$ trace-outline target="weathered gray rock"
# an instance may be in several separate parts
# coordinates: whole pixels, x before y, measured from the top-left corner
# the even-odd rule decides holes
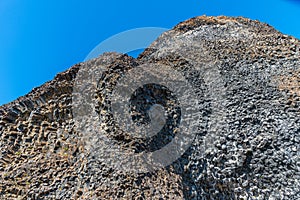
[[[20,198],[25,199],[72,199],[76,198],[91,199],[300,199],[300,160],[299,156],[300,122],[300,41],[290,36],[284,35],[267,25],[259,22],[241,18],[213,17],[197,17],[181,23],[161,36],[136,59],[122,54],[108,53],[88,62],[75,65],[67,71],[57,75],[54,80],[47,83],[15,101],[0,107],[0,199]],[[189,82],[196,90],[195,96],[202,106],[199,132],[190,148],[177,160],[170,165],[158,171],[141,174],[133,174],[113,168],[87,149],[83,137],[85,133],[77,130],[73,117],[72,106],[72,95],[75,77],[82,65],[94,66],[101,65],[108,71],[98,86],[97,99],[100,105],[94,109],[105,117],[103,128],[123,149],[132,147],[137,151],[141,151],[158,148],[172,140],[173,135],[161,136],[155,144],[148,141],[134,140],[124,133],[116,131],[109,112],[106,108],[110,104],[102,98],[114,89],[114,83],[119,75],[134,67],[148,63],[165,64],[184,74]],[[142,106],[136,112],[146,108]]]

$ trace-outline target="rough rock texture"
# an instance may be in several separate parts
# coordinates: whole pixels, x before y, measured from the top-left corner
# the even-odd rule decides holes
[[[15,101],[0,107],[0,199],[7,199],[135,199],[300,199],[300,157],[299,153],[300,127],[300,41],[294,38],[280,33],[266,24],[242,18],[212,17],[197,17],[179,24],[161,36],[136,59],[123,54],[109,53],[88,62],[88,65],[103,65],[108,69],[110,77],[100,84],[98,100],[102,90],[120,73],[144,63],[159,63],[168,65],[179,71],[183,72],[199,91],[195,96],[207,109],[203,114],[203,123],[191,147],[173,164],[155,172],[142,174],[131,174],[114,169],[94,157],[85,147],[85,142],[75,127],[72,114],[72,90],[75,77],[83,63],[74,66],[65,72],[57,75],[54,80],[47,83]],[[213,147],[203,150],[204,142],[210,142]],[[104,109],[100,100],[98,112]],[[212,141],[204,141],[208,136]]]

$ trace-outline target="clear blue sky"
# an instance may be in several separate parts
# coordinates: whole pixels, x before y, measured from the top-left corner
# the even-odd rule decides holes
[[[53,78],[57,73],[65,70],[74,64],[83,61],[89,52],[100,42],[117,33],[130,29],[142,27],[158,27],[171,28],[179,22],[195,16],[204,15],[212,15],[243,16],[265,22],[273,26],[282,32],[300,38],[300,2],[296,0],[255,0],[249,1],[227,0],[153,0],[149,1],[135,0],[107,0],[103,1],[97,0],[53,0],[49,1],[33,0],[0,0],[0,104],[4,104],[30,92],[31,88],[36,87]]]

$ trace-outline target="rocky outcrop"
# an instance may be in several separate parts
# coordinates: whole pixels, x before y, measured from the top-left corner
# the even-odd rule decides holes
[[[77,199],[233,199],[299,199],[300,189],[300,159],[299,155],[300,125],[300,40],[283,34],[266,24],[243,18],[213,17],[197,17],[181,23],[162,35],[136,59],[126,55],[114,53],[108,53],[86,63],[77,64],[65,72],[58,74],[53,80],[35,89],[27,95],[0,107],[0,199]],[[104,111],[109,113],[109,102],[105,101],[107,90],[112,92],[120,74],[144,64],[157,64],[166,65],[183,74],[196,91],[193,97],[199,100],[201,117],[197,133],[193,142],[183,155],[171,164],[159,170],[146,173],[131,173],[114,168],[98,157],[90,148],[86,148],[86,140],[85,133],[76,128],[72,106],[74,85],[79,71],[84,66],[102,66],[107,72],[98,84],[95,99],[99,103],[94,109],[102,116]],[[167,138],[161,135],[154,142],[135,140],[115,130],[108,115],[103,127],[122,148],[134,148],[139,152],[165,145]]]

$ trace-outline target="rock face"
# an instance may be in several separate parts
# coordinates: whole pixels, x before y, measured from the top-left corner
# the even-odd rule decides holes
[[[241,18],[213,17],[197,17],[181,23],[162,35],[136,59],[126,55],[114,53],[108,53],[86,63],[77,64],[27,95],[0,107],[0,199],[77,199],[233,199],[300,199],[300,157],[299,153],[300,127],[300,41],[290,36],[284,35],[267,25],[259,22]],[[194,98],[199,99],[201,118],[198,131],[192,143],[182,156],[171,164],[158,170],[146,173],[131,173],[114,168],[96,155],[91,148],[86,147],[85,133],[76,128],[72,106],[74,84],[79,70],[84,66],[103,66],[107,72],[98,84],[95,99],[98,103],[95,109],[102,117],[104,111],[109,113],[109,102],[105,101],[106,89],[113,91],[114,85],[120,74],[146,63],[167,65],[183,74],[195,89]],[[166,145],[168,138],[162,135],[156,138],[156,142],[129,140],[124,133],[116,131],[110,123],[113,119],[108,117],[103,122],[102,129],[109,130],[112,139],[119,143],[121,148],[134,148],[140,152]],[[147,108],[141,106],[137,112]]]

